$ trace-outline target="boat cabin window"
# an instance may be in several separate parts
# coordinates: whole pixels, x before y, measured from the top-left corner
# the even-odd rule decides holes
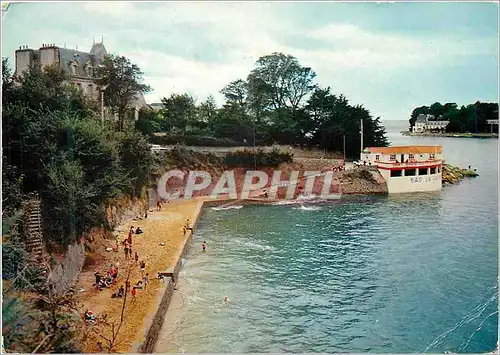
[[[390,160],[396,160],[396,155],[395,154],[391,154],[390,156]]]
[[[436,174],[436,167],[431,167],[430,170],[430,174]]]
[[[409,154],[408,158],[410,159],[414,159],[414,154]]]
[[[418,174],[421,175],[427,175],[428,169],[426,168],[419,168],[418,170]]]
[[[400,169],[396,169],[398,170],[391,170],[390,176],[393,177],[401,177],[402,175],[402,170]]]
[[[375,159],[377,162],[380,158],[380,155],[375,155]]]
[[[405,172],[405,176],[415,176],[416,174],[416,169],[406,169]]]
[[[435,154],[429,154],[429,159],[435,159]]]

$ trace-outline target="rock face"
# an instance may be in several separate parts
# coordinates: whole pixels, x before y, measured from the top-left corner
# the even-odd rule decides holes
[[[450,184],[457,184],[466,177],[474,177],[479,176],[475,171],[464,169],[454,166],[447,164],[443,164],[442,171],[442,179],[443,185]]]
[[[349,170],[340,172],[339,180],[340,190],[342,194],[387,194],[388,192],[386,181],[378,171],[376,168],[370,168],[358,167],[353,170]]]

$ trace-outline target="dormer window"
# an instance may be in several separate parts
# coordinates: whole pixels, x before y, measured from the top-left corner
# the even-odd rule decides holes
[[[89,60],[86,64],[85,69],[86,72],[88,76],[93,76],[93,69],[94,69],[91,64]]]

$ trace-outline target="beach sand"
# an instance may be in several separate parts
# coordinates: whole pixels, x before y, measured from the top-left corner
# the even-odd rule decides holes
[[[138,290],[135,303],[129,291],[125,313],[125,320],[119,332],[117,345],[112,352],[131,352],[137,343],[142,341],[146,331],[147,323],[154,316],[163,282],[157,279],[157,272],[165,271],[176,264],[189,233],[184,235],[182,230],[187,218],[193,223],[196,219],[204,199],[192,199],[194,200],[164,203],[161,211],[148,212],[148,219],[128,222],[121,227],[120,240],[127,238],[127,232],[131,225],[135,227],[140,226],[145,232],[139,235],[133,235],[132,251],[138,253],[139,261],[144,260],[146,264],[146,271],[149,275],[149,286],[144,290]],[[107,314],[107,319],[119,323],[123,299],[112,299],[111,295],[125,282],[127,275],[127,265],[131,267],[130,281],[132,285],[141,279],[140,267],[133,262],[125,260],[123,246],[120,245],[119,252],[105,252],[105,246],[114,246],[114,240],[95,239],[93,246],[99,249],[92,257],[97,257],[97,262],[93,265],[85,266],[80,275],[75,288],[82,304],[81,314],[90,309],[96,316]],[[104,276],[110,265],[119,262],[119,275],[117,284],[111,288],[100,291],[94,290],[92,285],[95,281],[94,273],[98,271]],[[84,352],[101,352],[96,345],[99,340],[106,347],[106,341],[91,332],[86,332],[90,334],[85,342]],[[107,337],[111,331],[111,326],[102,327],[98,330]],[[85,292],[78,292],[82,287]],[[161,247],[159,243],[166,243]]]

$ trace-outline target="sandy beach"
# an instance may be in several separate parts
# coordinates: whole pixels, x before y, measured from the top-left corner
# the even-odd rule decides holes
[[[142,260],[146,262],[146,271],[149,275],[149,285],[145,290],[138,290],[135,302],[129,293],[125,310],[125,320],[119,332],[117,344],[113,352],[129,352],[133,350],[135,345],[143,340],[147,325],[147,321],[151,319],[155,313],[162,286],[162,281],[157,279],[157,272],[166,270],[176,264],[181,251],[189,234],[183,235],[183,227],[187,219],[195,221],[205,199],[192,199],[194,200],[164,203],[161,211],[148,212],[148,219],[130,221],[119,228],[121,241],[127,237],[127,232],[131,225],[135,227],[139,226],[144,230],[143,234],[133,236],[133,253],[138,252],[139,262],[136,266],[135,261],[126,260],[122,245],[117,252],[106,252],[104,247],[113,247],[114,240],[96,239],[93,244],[98,250],[92,256],[98,260],[95,264],[85,266],[80,275],[75,288],[82,304],[81,313],[90,310],[97,316],[106,314],[109,321],[119,322],[122,305],[122,299],[114,299],[110,297],[125,282],[127,274],[127,267],[131,268],[130,281],[132,285],[141,279],[141,274],[139,264]],[[95,281],[94,273],[98,271],[104,276],[111,264],[119,264],[119,274],[117,284],[102,291],[94,290],[92,285]],[[89,333],[84,349],[85,352],[102,352],[97,345],[98,340],[105,346],[106,342],[98,335]],[[98,330],[105,336],[111,332],[110,326]]]

